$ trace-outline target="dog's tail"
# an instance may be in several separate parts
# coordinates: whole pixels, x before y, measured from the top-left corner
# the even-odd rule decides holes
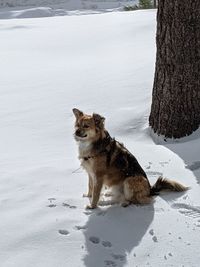
[[[155,184],[151,187],[151,195],[158,195],[159,192],[165,190],[178,192],[182,192],[188,190],[189,188],[173,180],[166,179],[162,177],[159,177]]]

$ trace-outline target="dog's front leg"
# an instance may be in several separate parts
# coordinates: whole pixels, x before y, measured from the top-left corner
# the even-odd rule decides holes
[[[103,181],[100,177],[98,179],[98,176],[95,180],[94,182],[93,180],[93,186],[92,195],[91,204],[87,206],[88,209],[92,209],[96,208],[100,197],[100,194],[102,189]]]
[[[91,198],[92,197],[93,185],[93,179],[90,174],[88,177],[89,181],[88,179],[88,193],[87,194],[83,194],[83,197],[87,197]]]

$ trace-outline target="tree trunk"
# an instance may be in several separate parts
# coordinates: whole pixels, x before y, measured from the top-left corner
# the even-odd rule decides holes
[[[200,123],[200,0],[159,0],[158,4],[157,23],[157,38],[156,36],[157,47],[156,64],[152,100],[151,113],[149,119],[149,124],[158,135],[163,135],[168,138],[180,138],[189,135],[199,127]]]
[[[157,0],[153,0],[153,7],[156,8],[157,6]]]

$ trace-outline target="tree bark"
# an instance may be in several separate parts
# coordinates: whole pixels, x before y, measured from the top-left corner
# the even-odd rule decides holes
[[[200,123],[200,0],[158,0],[157,27],[157,34],[156,38],[157,48],[156,63],[153,90],[151,111],[149,119],[149,124],[158,135],[163,135],[168,138],[180,138],[189,135],[199,127]]]

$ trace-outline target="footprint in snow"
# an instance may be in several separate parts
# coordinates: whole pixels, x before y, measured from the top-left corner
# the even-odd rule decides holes
[[[152,228],[149,232],[149,234],[153,236],[154,234],[154,230]]]
[[[153,236],[152,239],[155,243],[159,241],[158,240],[156,236]]]
[[[108,248],[112,247],[112,243],[109,241],[102,241],[102,245],[107,248]]]
[[[48,198],[48,199],[50,202],[49,206],[48,204],[47,207],[52,208],[56,207],[56,204],[51,203],[57,199],[53,198]]]
[[[56,200],[56,198],[51,197],[53,198],[49,198],[47,199],[51,202]]]
[[[154,234],[154,230],[152,228],[150,231],[149,229],[149,233],[152,237],[152,239],[154,242],[158,242],[158,240],[156,236]]]
[[[59,234],[64,235],[68,235],[69,233],[69,231],[64,229],[60,229],[59,231],[58,229]]]
[[[78,206],[67,204],[69,203],[62,203],[62,206],[68,208],[72,209],[76,209],[77,207]]]
[[[104,260],[105,266],[108,267],[106,266],[112,267],[116,267],[117,266],[116,262],[115,262],[111,260]]]
[[[56,204],[51,204],[47,205],[47,207],[52,208],[56,207]]]
[[[84,226],[77,226],[79,225],[75,226],[75,229],[78,230],[83,230],[87,229],[87,226],[83,225]]]
[[[125,255],[119,254],[112,254],[112,256],[115,260],[124,261],[125,261],[126,257]]]
[[[191,217],[195,218],[199,218],[200,216],[200,207],[198,206],[193,206],[183,203],[174,203],[172,206],[172,208],[178,209],[178,210],[181,214],[185,214],[183,215]]]
[[[100,238],[99,238],[95,236],[91,236],[90,238],[89,236],[89,241],[93,243],[94,244],[99,244],[100,242]]]

